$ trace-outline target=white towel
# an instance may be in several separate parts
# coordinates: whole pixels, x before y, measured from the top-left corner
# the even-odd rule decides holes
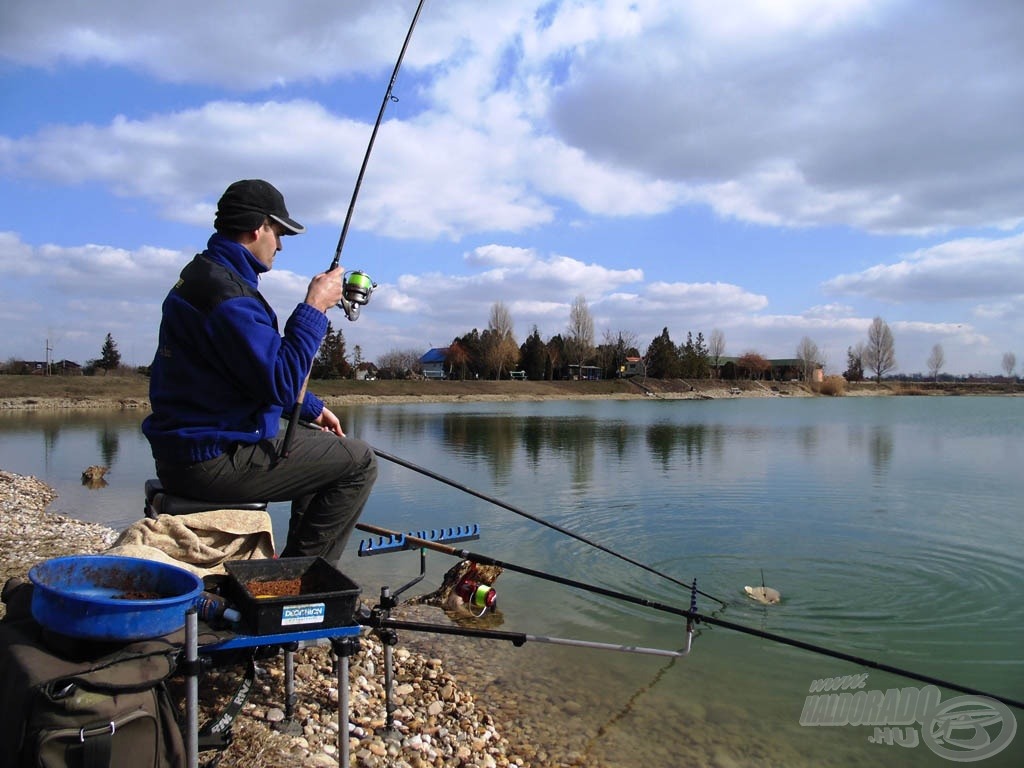
[[[160,515],[155,519],[146,518],[138,520],[123,531],[105,554],[145,558],[181,566],[200,576],[224,573],[223,562],[230,560],[258,559],[275,557],[275,548],[270,517],[266,511],[226,509],[179,515]]]

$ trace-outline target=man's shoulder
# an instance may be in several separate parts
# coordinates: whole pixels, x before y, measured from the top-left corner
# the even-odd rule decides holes
[[[261,299],[259,293],[242,278],[236,271],[204,254],[199,254],[182,270],[179,280],[174,287],[173,291],[189,304],[204,313],[210,312],[225,301],[235,298],[246,297]]]

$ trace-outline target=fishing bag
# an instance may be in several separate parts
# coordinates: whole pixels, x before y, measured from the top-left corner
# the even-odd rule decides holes
[[[103,648],[52,636],[29,616],[20,616],[4,588],[9,613],[0,624],[0,682],[0,764],[28,768],[184,768],[187,755],[166,682],[174,670],[180,647],[168,637]]]

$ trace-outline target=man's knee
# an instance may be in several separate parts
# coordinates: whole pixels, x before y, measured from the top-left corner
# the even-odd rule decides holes
[[[350,441],[349,448],[354,469],[353,474],[357,474],[361,475],[364,482],[371,485],[375,480],[377,476],[377,458],[371,446],[363,441],[354,439]]]
[[[377,478],[378,470],[377,458],[371,447],[369,454],[369,461],[366,472],[367,472],[367,480],[368,484],[373,484]]]

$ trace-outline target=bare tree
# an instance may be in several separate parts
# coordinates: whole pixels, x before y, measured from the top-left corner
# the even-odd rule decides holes
[[[938,376],[945,362],[944,351],[941,344],[935,344],[927,361],[928,370],[933,380],[937,382]]]
[[[492,305],[489,316],[488,329],[493,333],[500,336],[512,335],[513,329],[513,323],[510,311],[506,305],[501,301],[497,301]]]
[[[574,360],[579,366],[579,373],[582,377],[582,367],[594,350],[594,325],[585,296],[580,294],[573,301],[570,310],[566,344],[569,359]]]
[[[864,364],[868,370],[874,371],[876,382],[880,383],[882,376],[896,367],[893,336],[889,327],[881,317],[875,317],[868,331],[868,340],[864,352]]]
[[[519,346],[513,335],[513,324],[510,312],[503,302],[499,301],[492,304],[487,332],[487,343],[484,354],[489,368],[495,372],[495,378],[500,379],[504,370],[510,370],[517,364],[519,356]]]
[[[622,370],[626,365],[626,359],[631,356],[638,356],[639,337],[637,333],[631,331],[621,330],[617,333],[616,343],[617,355],[616,363]]]
[[[403,379],[421,371],[419,360],[423,353],[414,349],[393,349],[379,357],[376,364],[381,378]]]
[[[822,364],[820,351],[816,343],[805,335],[797,346],[796,356],[800,363],[802,378],[804,382],[810,382],[815,369]]]
[[[1006,352],[1002,358],[1002,367],[1005,374],[1008,378],[1012,378],[1016,365],[1016,358],[1015,354],[1011,352]]]
[[[724,355],[725,345],[725,337],[723,332],[717,328],[712,330],[708,344],[708,356],[714,370],[716,377],[720,377],[720,363],[721,359]]]

